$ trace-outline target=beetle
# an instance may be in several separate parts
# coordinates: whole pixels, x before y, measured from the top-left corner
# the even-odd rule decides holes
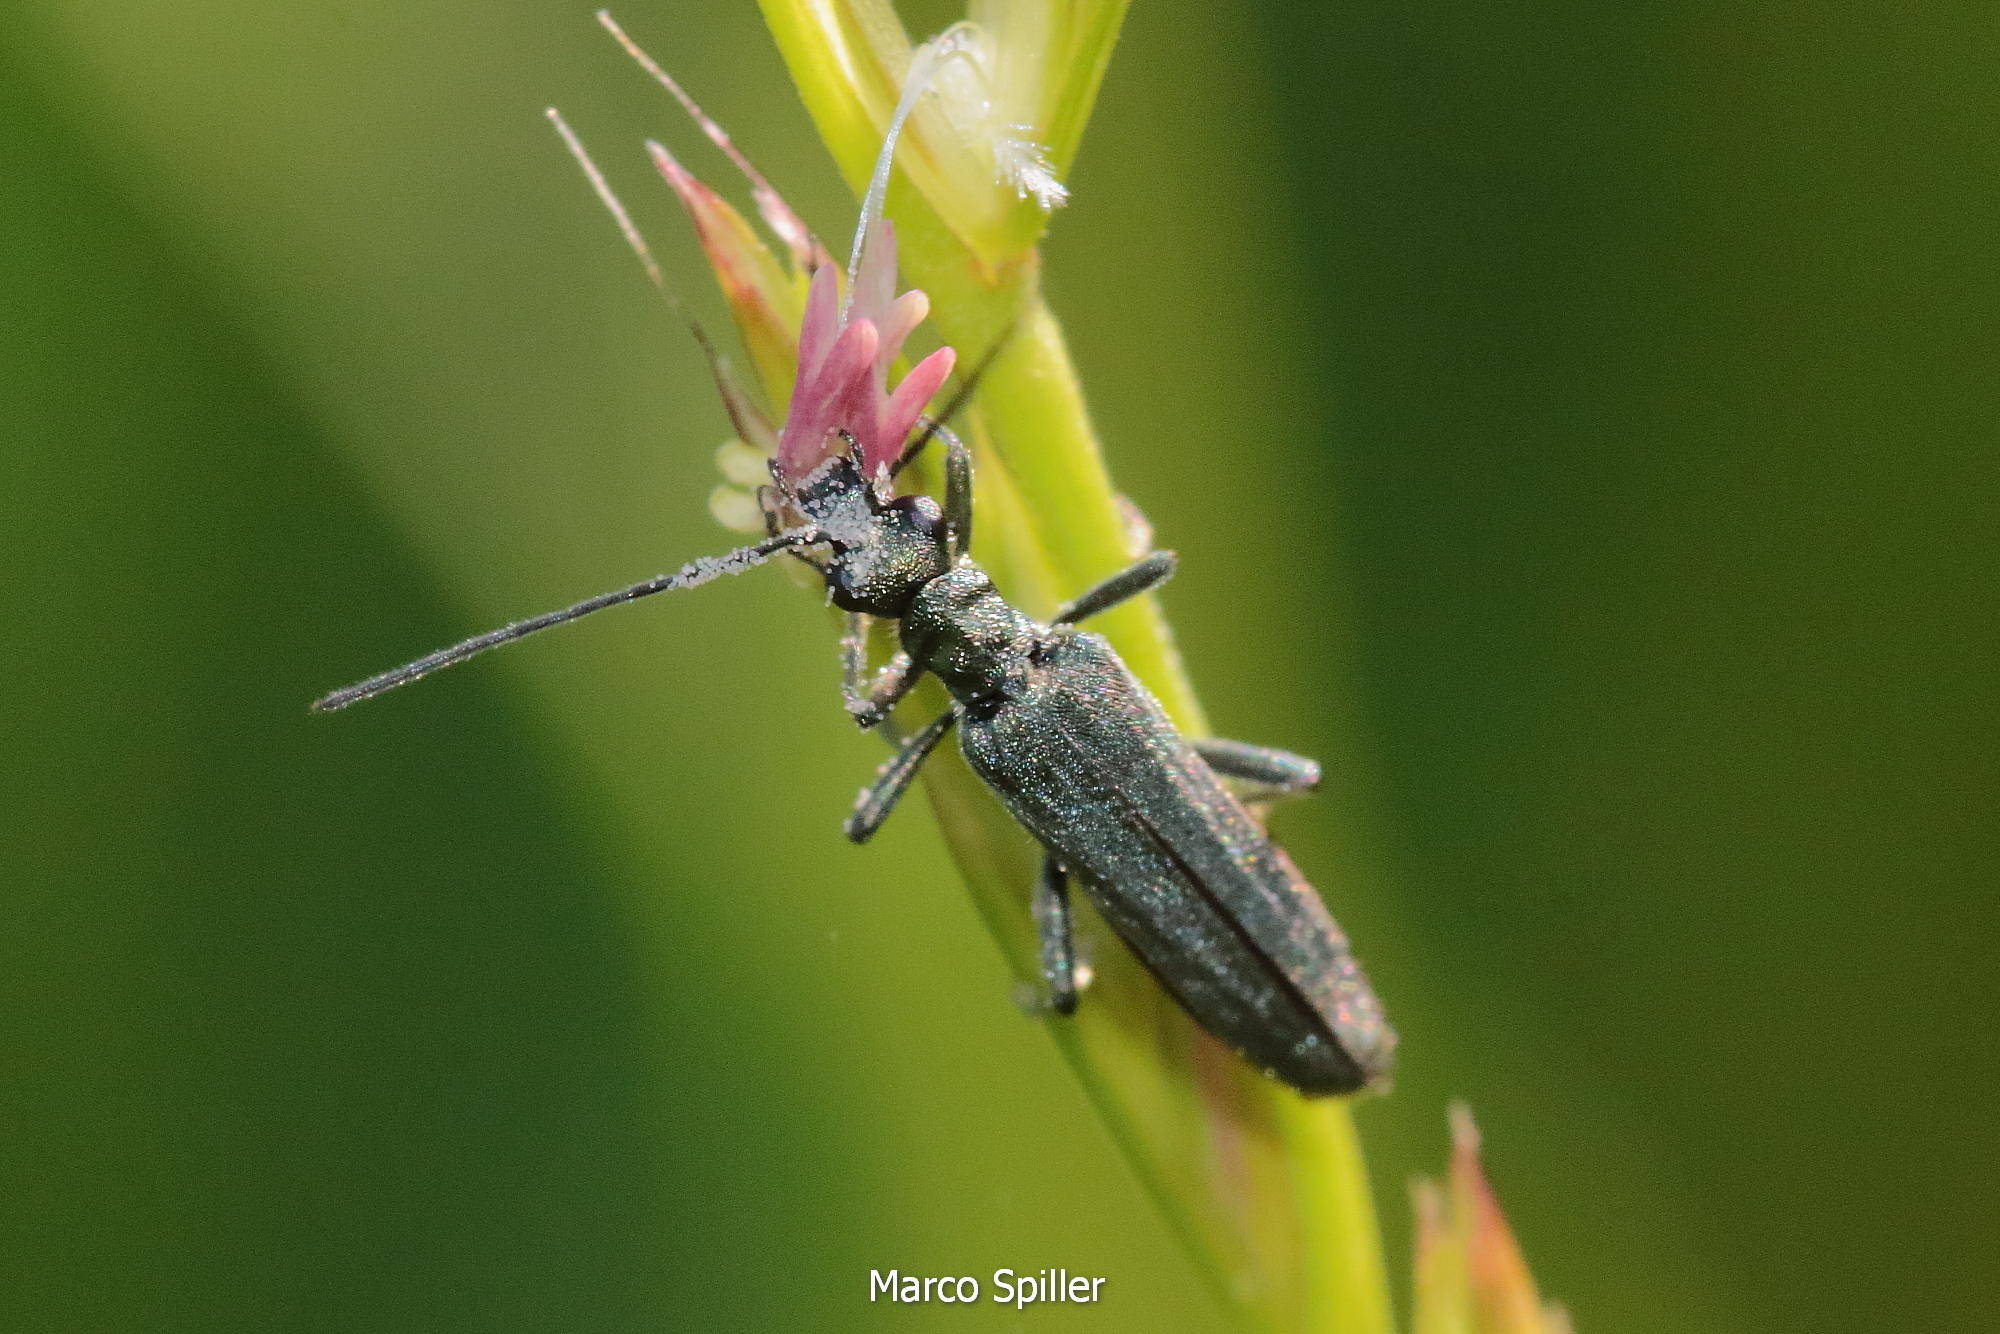
[[[1084,592],[1043,624],[1006,602],[968,550],[973,518],[971,452],[949,429],[934,420],[890,467],[868,470],[854,439],[800,480],[773,463],[765,540],[471,639],[320,698],[314,710],[338,710],[505,643],[605,608],[735,574],[789,551],[811,563],[851,622],[843,641],[843,698],[850,714],[863,729],[878,728],[924,674],[936,675],[952,698],[948,710],[904,740],[861,792],[844,826],[849,839],[864,843],[879,829],[937,745],[954,729],[969,765],[1045,851],[1032,902],[1050,1008],[1065,1015],[1077,1007],[1079,986],[1069,884],[1079,883],[1106,922],[1195,1021],[1258,1067],[1307,1095],[1351,1094],[1385,1079],[1396,1042],[1379,1002],[1323,901],[1222,779],[1247,780],[1273,796],[1306,790],[1318,780],[1318,765],[1302,757],[1244,743],[1185,739],[1105,640],[1077,623],[1160,585],[1176,568],[1173,553],[1157,551]],[[945,498],[893,494],[893,478],[935,437],[946,442]],[[865,628],[869,617],[895,621],[901,649],[872,676],[866,667]]]
[[[712,581],[789,553],[813,566],[850,622],[842,639],[844,705],[862,729],[878,729],[923,675],[936,675],[953,700],[946,712],[901,742],[859,795],[844,832],[859,844],[879,829],[937,745],[954,729],[967,763],[1045,851],[1032,903],[1050,1009],[1074,1013],[1081,984],[1069,893],[1078,882],[1111,928],[1199,1025],[1304,1095],[1352,1094],[1386,1078],[1396,1042],[1376,997],[1324,903],[1222,779],[1250,782],[1270,797],[1310,790],[1320,773],[1313,761],[1270,748],[1183,737],[1106,641],[1077,624],[1160,585],[1176,568],[1173,554],[1157,551],[1085,591],[1044,624],[1009,604],[969,553],[974,521],[971,453],[947,424],[1005,343],[1004,333],[937,418],[920,414],[953,365],[948,347],[924,359],[886,396],[886,367],[927,306],[916,292],[894,299],[895,234],[880,216],[900,126],[953,48],[950,34],[926,46],[903,87],[861,209],[843,302],[830,263],[813,271],[799,337],[797,381],[760,496],[766,539],[472,638],[318,699],[314,710],[337,710],[509,642],[619,604]],[[638,230],[560,114],[547,113],[652,282],[679,309]],[[599,20],[686,108],[797,233],[805,229],[720,130],[605,14]],[[895,479],[936,439],[946,446],[944,499],[895,492]],[[871,676],[866,651],[869,618],[895,621],[901,648]],[[682,313],[726,394],[732,395],[712,342]],[[649,144],[671,182],[679,170],[665,150]]]

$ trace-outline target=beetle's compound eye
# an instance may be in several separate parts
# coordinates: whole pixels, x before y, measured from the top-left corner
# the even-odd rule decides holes
[[[891,501],[884,511],[902,516],[910,529],[926,537],[937,539],[942,535],[944,527],[943,513],[936,501],[926,495],[906,495]]]

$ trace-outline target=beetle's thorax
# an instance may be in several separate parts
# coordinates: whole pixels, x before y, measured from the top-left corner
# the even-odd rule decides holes
[[[1009,682],[1025,673],[1040,627],[1000,597],[986,573],[969,558],[962,558],[951,570],[929,581],[915,594],[899,627],[903,646],[915,658],[926,663],[958,701],[971,706],[1003,696]]]

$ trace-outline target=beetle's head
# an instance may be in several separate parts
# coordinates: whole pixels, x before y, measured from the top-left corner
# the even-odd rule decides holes
[[[901,618],[919,589],[950,568],[944,517],[938,503],[924,495],[888,496],[885,484],[868,480],[850,456],[835,456],[810,475],[796,492],[794,506],[825,534],[832,556],[823,569],[833,602],[842,609],[891,618]]]

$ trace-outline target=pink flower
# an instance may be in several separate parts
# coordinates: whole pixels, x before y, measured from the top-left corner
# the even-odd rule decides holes
[[[853,437],[867,475],[885,475],[899,457],[918,419],[953,367],[956,354],[947,346],[924,358],[891,393],[887,377],[907,338],[928,313],[928,298],[918,290],[896,295],[896,243],[892,224],[878,220],[865,231],[845,307],[841,304],[838,270],[818,240],[723,131],[652,58],[639,48],[605,12],[598,19],[640,65],[664,86],[749,181],[759,212],[790,255],[789,274],[737,210],[683,167],[662,145],[649,141],[647,150],[689,214],[764,388],[773,399],[789,372],[793,389],[773,453],[784,476],[800,481],[829,457],[847,448],[841,434]],[[706,335],[691,321],[741,439],[760,447],[771,448],[770,419],[730,373]],[[559,114],[549,114],[656,286],[666,287],[659,269],[625,210]],[[803,311],[795,327],[798,272],[812,270]]]
[[[858,445],[864,471],[872,476],[885,472],[900,455],[921,414],[951,372],[956,354],[947,346],[922,359],[891,392],[887,376],[906,339],[928,313],[928,299],[921,290],[895,295],[896,247],[893,225],[883,220],[870,231],[846,312],[841,310],[836,275],[832,264],[821,264],[812,277],[799,335],[797,373],[776,456],[787,476],[800,479],[845,446],[838,433],[846,431]]]

